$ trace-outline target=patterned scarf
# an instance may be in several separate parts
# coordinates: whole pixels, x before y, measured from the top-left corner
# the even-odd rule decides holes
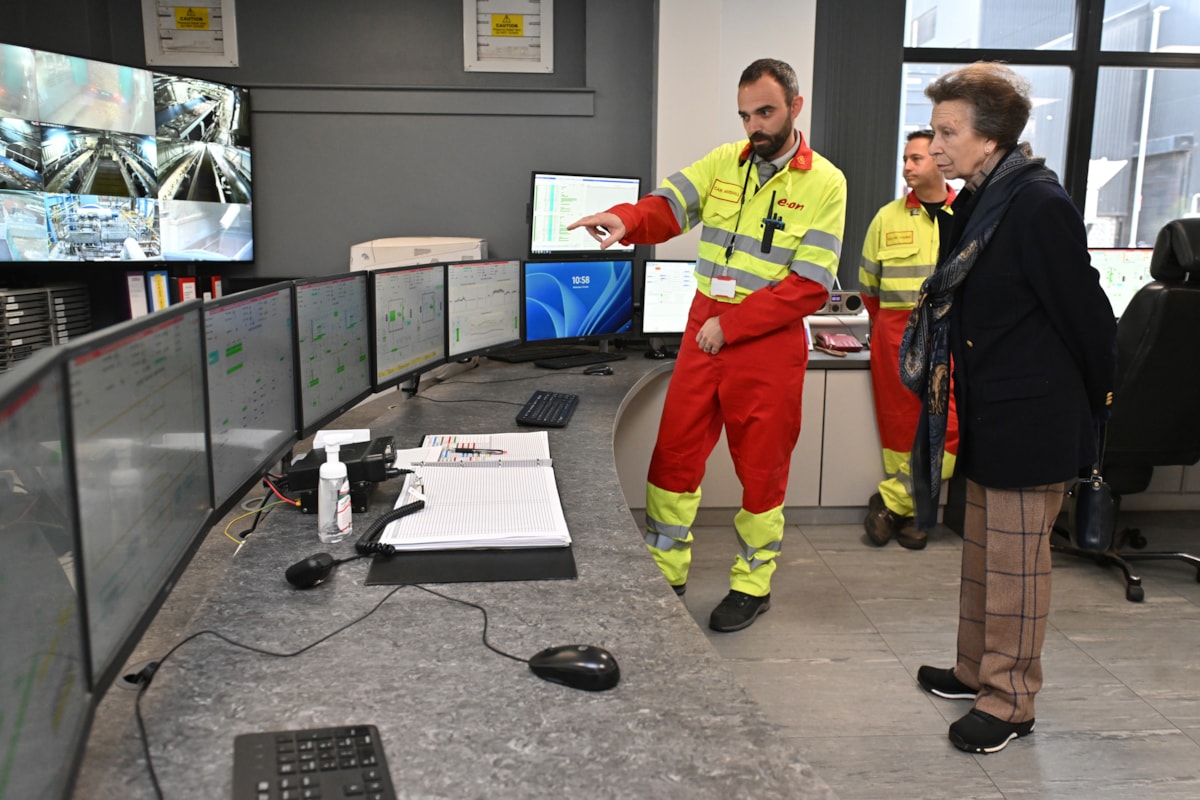
[[[922,409],[911,453],[911,468],[915,506],[915,526],[921,530],[929,530],[936,524],[941,484],[941,473],[947,426],[950,382],[949,322],[954,292],[964,281],[991,238],[1018,191],[1028,184],[1039,181],[1058,181],[1057,175],[1044,166],[1043,159],[1033,157],[1028,143],[1022,143],[1002,159],[978,190],[964,230],[957,246],[922,285],[916,306],[910,314],[901,342],[899,369],[902,383],[922,399]]]

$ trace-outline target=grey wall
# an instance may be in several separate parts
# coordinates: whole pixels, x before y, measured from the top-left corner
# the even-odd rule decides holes
[[[556,1],[554,75],[464,73],[462,47],[462,4],[454,0],[354,0],[350,2],[252,0],[236,6],[240,67],[227,69],[167,68],[163,70],[247,86],[251,89],[254,161],[255,264],[222,270],[228,277],[294,277],[335,273],[347,269],[351,244],[380,237],[461,235],[487,238],[490,254],[500,259],[525,257],[530,173],[536,169],[638,175],[650,182],[655,3],[648,0]],[[140,0],[19,0],[0,35],[5,42],[145,67]]]

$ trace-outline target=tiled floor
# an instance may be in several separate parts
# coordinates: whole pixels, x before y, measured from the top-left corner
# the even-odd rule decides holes
[[[730,634],[708,633],[713,644],[772,719],[797,741],[798,749],[843,800],[919,798],[1077,798],[1081,799],[1200,798],[1200,589],[1195,568],[1174,561],[1137,564],[1146,590],[1144,603],[1127,602],[1119,571],[1055,553],[1051,620],[1043,653],[1045,684],[1037,699],[1037,732],[990,756],[972,756],[956,750],[946,738],[948,724],[970,709],[969,701],[947,701],[923,693],[914,680],[920,664],[953,664],[961,539],[947,529],[936,530],[925,551],[906,551],[894,543],[880,549],[865,545],[861,525],[788,525],[780,567],[773,581],[772,609],[748,629]],[[706,632],[708,614],[728,589],[727,570],[734,551],[729,528],[699,528],[685,603]],[[1200,550],[1200,513],[1125,514],[1121,521],[1141,524],[1152,549]]]

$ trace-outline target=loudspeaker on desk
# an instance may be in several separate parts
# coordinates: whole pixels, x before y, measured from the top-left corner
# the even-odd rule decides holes
[[[819,315],[837,315],[858,314],[864,307],[861,292],[835,290],[830,292],[829,297],[823,306],[815,313]]]

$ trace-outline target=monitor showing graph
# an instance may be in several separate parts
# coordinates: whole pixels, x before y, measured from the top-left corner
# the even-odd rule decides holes
[[[408,378],[442,364],[446,357],[445,303],[446,279],[446,264],[426,264],[371,271],[372,351],[372,376],[375,391],[397,384]]]
[[[262,477],[263,473],[284,454],[297,439],[294,339],[292,332],[292,283],[282,282],[224,297],[205,304],[205,333],[212,462],[216,513],[222,514]]]
[[[1151,281],[1150,272],[1150,263],[1153,250],[1148,248],[1141,249],[1125,248],[1093,248],[1089,250],[1092,265],[1100,274],[1100,282],[1112,306],[1115,317],[1120,317],[1137,291]]]
[[[299,407],[300,437],[305,438],[370,394],[372,381],[370,376],[367,273],[355,272],[326,277],[294,281],[294,325],[297,359],[296,372]]]
[[[464,358],[515,345],[521,341],[522,309],[521,276],[521,261],[471,262],[448,264],[446,303],[447,355],[453,359]]]

